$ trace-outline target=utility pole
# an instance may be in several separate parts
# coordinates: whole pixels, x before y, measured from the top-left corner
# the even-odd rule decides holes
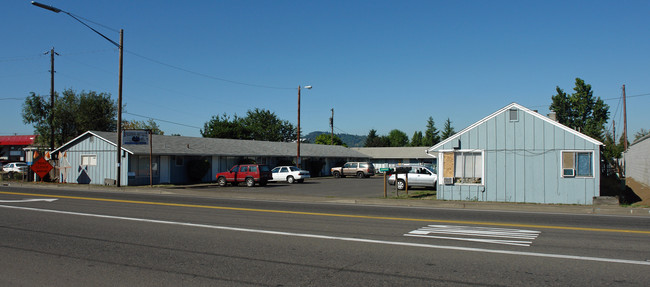
[[[624,122],[623,135],[624,147],[624,151],[627,151],[627,125],[626,106],[626,98],[625,85],[622,86],[623,94],[623,114]]]
[[[613,120],[612,123],[613,135],[612,140],[613,138],[614,143],[616,143],[616,133],[615,120]]]
[[[54,47],[49,51],[44,54],[50,54],[51,58],[51,68],[50,70],[51,74],[51,78],[50,101],[50,107],[49,120],[51,133],[50,136],[50,151],[54,151],[54,122],[53,124],[54,116],[54,72],[55,74],[54,65],[54,56],[59,54],[54,51]]]
[[[334,117],[334,110],[333,108],[331,109],[332,115],[330,118],[331,135],[331,143],[329,144],[333,145],[334,133],[334,123],[333,125]]]

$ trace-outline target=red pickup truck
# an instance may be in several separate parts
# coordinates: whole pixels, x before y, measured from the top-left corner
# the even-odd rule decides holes
[[[236,165],[228,171],[216,174],[217,183],[221,186],[225,186],[230,183],[235,186],[244,181],[248,187],[253,187],[256,183],[264,187],[272,178],[272,174],[269,166],[257,164],[243,164],[241,165]]]

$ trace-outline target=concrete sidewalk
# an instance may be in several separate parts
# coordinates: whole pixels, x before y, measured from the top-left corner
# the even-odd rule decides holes
[[[105,192],[118,192],[202,197],[211,198],[258,200],[317,203],[374,205],[404,207],[439,208],[456,209],[489,210],[528,212],[613,215],[638,216],[650,216],[650,208],[638,207],[620,206],[610,199],[596,201],[605,201],[592,205],[571,205],[488,202],[462,201],[443,201],[432,199],[400,198],[385,198],[381,197],[373,198],[319,196],[315,195],[296,195],[271,193],[263,193],[264,189],[248,188],[243,191],[219,187],[215,184],[206,184],[175,186],[153,186],[121,187],[93,185],[46,183],[16,182],[0,181],[0,187],[4,186],[28,188],[37,188]]]

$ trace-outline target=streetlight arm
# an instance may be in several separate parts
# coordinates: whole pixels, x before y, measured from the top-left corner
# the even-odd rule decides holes
[[[66,11],[59,9],[55,7],[32,1],[31,4],[38,7],[57,13],[62,12],[68,15],[82,24],[96,33],[116,46],[116,47],[121,48],[121,45],[107,37],[87,24],[76,17],[70,13]]]
[[[59,9],[52,6],[47,5],[33,1],[31,1],[31,4],[38,7],[48,10],[49,10],[56,13],[62,12],[63,11]]]

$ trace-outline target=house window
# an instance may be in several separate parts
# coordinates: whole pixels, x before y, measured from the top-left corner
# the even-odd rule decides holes
[[[510,122],[514,122],[518,121],[518,110],[516,109],[510,109],[509,112],[509,120]]]
[[[84,166],[96,166],[97,164],[97,156],[95,155],[81,155],[81,165]]]
[[[593,177],[593,152],[571,151],[562,151],[562,177]]]
[[[447,152],[443,153],[443,177],[450,180],[449,185],[453,177],[453,184],[483,184],[483,153],[479,151],[456,151],[452,152]]]

